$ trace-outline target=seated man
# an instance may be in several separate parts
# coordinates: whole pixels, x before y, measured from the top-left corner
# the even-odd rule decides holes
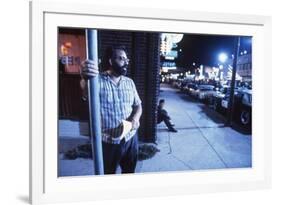
[[[168,128],[169,131],[173,132],[177,132],[177,130],[173,127],[174,125],[175,124],[171,123],[171,119],[167,112],[164,108],[165,101],[164,99],[160,99],[158,107],[157,118],[157,122],[158,124],[162,122],[163,120],[164,122]]]

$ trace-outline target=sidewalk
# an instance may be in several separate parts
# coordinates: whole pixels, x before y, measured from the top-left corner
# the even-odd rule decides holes
[[[251,167],[251,143],[251,136],[242,134],[229,127],[224,127],[223,121],[217,113],[203,105],[176,90],[166,85],[161,87],[160,98],[164,98],[166,102],[165,107],[172,119],[178,132],[177,133],[169,132],[163,123],[159,124],[157,130],[157,147],[160,151],[152,158],[148,160],[140,161],[138,167],[137,172],[177,171],[188,170],[214,169],[227,168],[234,168]]]
[[[160,98],[164,98],[166,102],[165,107],[172,119],[178,132],[177,133],[169,132],[163,123],[159,124],[157,128],[157,142],[156,148],[160,150],[152,158],[138,162],[136,170],[137,173],[152,172],[175,171],[201,170],[208,169],[235,168],[244,168],[252,166],[252,146],[251,135],[245,135],[238,132],[229,127],[224,127],[223,119],[213,110],[181,93],[177,90],[165,85],[161,87]],[[59,176],[70,176],[93,175],[94,171],[93,163],[92,159],[87,159],[79,158],[74,160],[60,160]],[[120,168],[117,172],[120,173]]]

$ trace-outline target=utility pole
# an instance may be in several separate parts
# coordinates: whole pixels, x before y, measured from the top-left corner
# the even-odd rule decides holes
[[[102,146],[101,126],[100,111],[100,98],[99,94],[100,90],[99,81],[98,77],[88,79],[88,84],[89,107],[90,115],[90,132],[91,138],[92,154],[94,163],[95,173],[97,175],[103,175],[104,173],[103,161]],[[90,29],[86,29],[86,36],[87,54],[87,58],[94,61],[96,66],[98,64],[98,47],[97,34],[97,30]]]
[[[239,55],[240,45],[240,36],[237,36],[235,42],[235,49],[233,62],[232,77],[230,91],[230,95],[228,105],[228,112],[226,125],[229,126],[233,125],[232,124],[232,122],[234,107],[234,93],[236,77],[237,64],[237,60]]]

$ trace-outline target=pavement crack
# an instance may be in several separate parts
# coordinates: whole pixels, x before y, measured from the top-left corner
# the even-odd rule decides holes
[[[167,142],[169,146],[169,150],[168,154],[172,154],[170,155],[179,162],[183,164],[185,166],[191,170],[193,170],[193,168],[184,161],[180,159],[173,154],[172,155],[173,150],[172,152],[172,147],[170,142],[171,138],[171,135],[169,131],[168,134],[168,141]]]
[[[172,152],[171,141],[170,143],[171,137],[170,132],[168,132],[168,140],[169,150],[168,154],[171,154]]]
[[[176,160],[180,162],[185,166],[191,170],[194,170],[191,166],[184,161],[180,159],[179,158],[172,154],[171,156],[176,159]]]
[[[202,136],[213,151],[222,163],[224,164],[225,168],[228,168],[228,166],[222,157],[217,151],[207,138],[200,127],[200,125],[199,127],[196,123],[191,117],[187,111],[185,111],[187,115],[193,123],[197,128],[201,134]]]

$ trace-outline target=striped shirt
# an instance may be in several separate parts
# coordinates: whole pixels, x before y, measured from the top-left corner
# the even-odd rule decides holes
[[[121,135],[122,129],[122,125],[121,127],[122,120],[127,120],[132,113],[133,107],[141,104],[141,101],[136,89],[135,85],[132,79],[131,79],[122,75],[119,82],[117,86],[111,79],[108,73],[104,71],[104,73],[99,74],[100,94],[101,121],[102,131],[102,140],[105,142],[115,144],[119,144],[121,141],[117,138]],[[125,142],[132,138],[135,134],[137,130],[131,130],[125,137]]]

